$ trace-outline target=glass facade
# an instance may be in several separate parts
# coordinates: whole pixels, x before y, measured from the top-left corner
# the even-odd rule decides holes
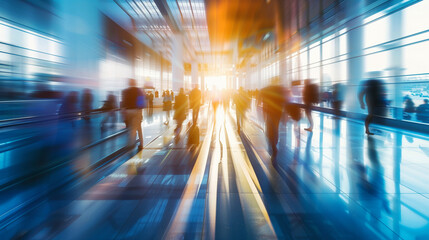
[[[10,78],[33,79],[37,78],[37,75],[44,74],[50,74],[57,75],[61,74],[61,69],[63,68],[64,58],[62,49],[64,44],[57,38],[22,27],[15,24],[0,20],[0,64],[1,68],[0,73],[0,78]]]
[[[429,98],[428,82],[429,78],[429,64],[424,60],[429,54],[429,20],[425,15],[429,10],[429,1],[394,1],[387,3],[380,1],[366,2],[362,8],[362,12],[357,11],[353,12],[354,6],[346,1],[325,1],[319,17],[315,17],[314,9],[320,8],[318,1],[309,1],[308,5],[300,2],[295,6],[293,0],[290,7],[299,9],[301,14],[293,14],[288,23],[291,27],[290,33],[293,35],[284,43],[278,43],[273,40],[265,44],[260,56],[262,68],[257,67],[257,60],[250,71],[252,81],[251,88],[257,88],[268,85],[273,77],[279,77],[286,85],[306,79],[310,79],[320,86],[321,94],[328,96],[332,93],[334,84],[339,83],[344,84],[347,88],[346,111],[365,113],[359,107],[357,94],[363,81],[371,77],[375,77],[382,80],[387,91],[386,98],[389,110],[388,117],[404,120],[403,110],[405,106],[404,99],[410,98],[416,107],[423,103],[424,99]],[[276,52],[276,44],[286,44],[286,54],[278,58]],[[348,41],[357,37],[362,38],[362,45],[358,46]],[[279,70],[280,61],[285,61],[285,70],[283,74]],[[330,107],[329,101],[322,101],[321,106]],[[342,16],[342,12],[351,11],[354,15]],[[414,113],[407,120],[418,121]],[[292,30],[299,21],[299,31]],[[300,94],[300,90],[294,90],[294,94]],[[360,72],[358,77],[350,74]]]

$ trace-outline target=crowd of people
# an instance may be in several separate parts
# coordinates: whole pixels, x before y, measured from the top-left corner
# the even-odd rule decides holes
[[[172,116],[176,124],[175,133],[178,138],[184,122],[187,118],[188,113],[192,112],[190,124],[195,128],[198,124],[198,119],[200,108],[204,102],[202,93],[197,84],[190,90],[180,89],[177,94],[170,90],[166,90],[161,93],[152,89],[148,91],[138,87],[135,79],[130,79],[128,88],[122,91],[119,105],[116,96],[113,92],[109,92],[101,108],[94,108],[94,96],[90,89],[84,89],[81,95],[76,91],[70,91],[63,99],[58,113],[62,115],[80,116],[88,124],[91,120],[92,111],[106,112],[101,122],[101,129],[106,128],[109,124],[118,122],[118,109],[122,113],[121,115],[126,126],[130,131],[130,140],[128,144],[132,145],[138,135],[140,144],[139,149],[143,149],[143,133],[141,126],[143,115],[143,109],[146,108],[149,115],[153,114],[154,102],[156,98],[161,100],[156,102],[161,105],[165,115],[164,125],[169,125]],[[286,116],[296,122],[301,121],[301,111],[305,114],[309,125],[303,129],[312,133],[314,125],[312,115],[313,105],[324,101],[324,96],[318,85],[308,79],[303,81],[301,88],[301,102],[296,102],[296,90],[292,96],[293,89],[281,85],[278,80],[265,88],[253,90],[245,90],[241,87],[237,90],[221,90],[213,89],[206,94],[215,117],[218,109],[229,110],[231,103],[235,108],[236,130],[241,133],[246,116],[246,111],[251,108],[252,99],[255,99],[255,105],[261,107],[266,126],[265,130],[270,149],[273,155],[277,154],[278,129],[281,119]],[[369,126],[375,116],[386,117],[389,105],[385,87],[382,81],[377,79],[370,79],[362,82],[357,98],[362,109],[367,110],[367,116],[365,120],[365,134],[374,135]],[[409,120],[415,115],[416,119],[425,123],[429,122],[429,99],[424,99],[423,104],[416,106],[411,97],[405,96],[403,100],[403,119]],[[330,105],[334,111],[334,115],[339,115],[345,98],[345,88],[342,84],[338,83],[332,86],[332,93],[329,98]],[[34,97],[44,97],[54,95],[44,91],[34,92]]]

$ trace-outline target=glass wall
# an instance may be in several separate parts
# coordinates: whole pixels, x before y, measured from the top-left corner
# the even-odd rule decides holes
[[[49,81],[52,77],[61,75],[64,64],[64,60],[62,51],[63,45],[58,39],[48,35],[30,30],[4,20],[0,20],[0,79],[1,95],[9,93],[20,90],[20,92],[29,93],[34,90],[35,85],[35,81]]]
[[[287,75],[290,82],[309,78],[320,87],[322,106],[329,107],[332,100],[333,86],[338,83],[345,85],[349,89],[355,89],[350,92],[356,95],[364,81],[369,78],[378,78],[384,83],[385,101],[389,110],[388,117],[413,121],[422,121],[418,114],[418,106],[423,104],[425,99],[429,99],[429,64],[426,59],[429,54],[429,19],[426,15],[429,11],[429,1],[418,1],[411,5],[407,5],[403,2],[393,3],[391,7],[375,12],[365,12],[351,20],[346,20],[341,24],[334,25],[324,30],[313,31],[319,33],[317,37],[311,36],[299,43],[299,50],[295,50],[285,57],[288,62]],[[351,31],[359,31],[362,38],[362,49],[356,49],[361,46],[351,46],[348,42]],[[358,96],[348,98],[347,111],[359,111],[365,114],[365,110],[360,111]],[[355,78],[350,75],[349,66],[359,66],[361,62],[362,79],[350,80]],[[325,25],[312,22],[307,28]],[[314,21],[328,21],[327,19],[321,18]],[[350,62],[358,60],[358,65]],[[361,19],[360,23],[355,19]],[[295,36],[290,39],[297,39]],[[357,51],[359,55],[355,55]]]

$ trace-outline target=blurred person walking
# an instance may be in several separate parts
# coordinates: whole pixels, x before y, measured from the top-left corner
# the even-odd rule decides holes
[[[219,92],[217,91],[215,87],[214,88],[212,92],[211,99],[212,97],[212,104],[214,112],[214,118],[216,121],[216,116],[218,107],[221,102],[221,97]]]
[[[407,98],[404,103],[405,105],[403,111],[403,119],[407,120],[411,120],[412,116],[412,112],[413,114],[416,110],[415,105],[411,98]]]
[[[188,106],[187,96],[184,94],[184,90],[185,89],[181,88],[178,95],[175,97],[174,110],[175,110],[173,119],[174,118],[176,121],[177,125],[175,129],[176,139],[177,141],[181,130],[183,122],[186,118],[187,114]]]
[[[420,105],[416,108],[416,114],[417,120],[421,121],[425,123],[429,123],[429,100],[427,99],[423,99],[424,103]]]
[[[194,88],[192,90],[189,95],[189,99],[190,107],[192,110],[192,119],[193,125],[196,125],[198,120],[200,106],[201,106],[202,99],[201,98],[201,92],[198,88],[198,85],[195,84]]]
[[[295,125],[295,128],[297,128],[297,123],[300,121],[301,117],[301,108],[297,105],[292,102],[291,101],[292,96],[291,91],[290,89],[285,89],[285,107],[286,111],[290,118],[294,121]]]
[[[68,115],[66,116],[72,115],[72,117],[78,116],[78,93],[77,91],[73,91],[69,93],[68,94],[64,99],[59,110],[59,114],[63,116],[60,117],[64,117],[64,115]],[[73,118],[71,121],[73,128],[75,125],[75,119]]]
[[[153,106],[154,96],[152,92],[150,92],[147,94],[148,110],[148,114],[151,115],[153,114]]]
[[[222,92],[222,103],[224,111],[225,113],[228,109],[230,104],[230,96],[231,92],[228,90],[224,89]]]
[[[90,120],[90,116],[92,108],[93,100],[93,95],[91,90],[87,88],[83,90],[81,106],[83,115],[83,119],[87,121],[88,123]]]
[[[375,135],[369,129],[369,125],[372,120],[374,115],[379,116],[385,116],[387,112],[387,107],[386,92],[384,87],[382,81],[375,79],[370,79],[363,82],[361,86],[361,89],[358,96],[360,104],[362,109],[365,109],[365,102],[368,110],[368,114],[365,120],[365,133],[369,135]]]
[[[143,140],[143,133],[141,124],[143,119],[143,114],[142,110],[145,106],[145,95],[142,89],[138,88],[137,84],[135,79],[129,79],[129,87],[122,92],[122,106],[124,109],[124,117],[126,125],[129,130],[129,142],[128,144],[130,147],[133,146],[136,139],[136,131],[138,134],[140,144],[138,147],[139,150],[142,150],[144,145]]]
[[[164,95],[163,100],[163,109],[166,113],[166,121],[164,123],[165,125],[169,125],[170,116],[170,112],[172,108],[172,96],[171,96],[169,91],[165,91],[163,95]]]
[[[234,96],[233,101],[235,105],[236,111],[237,130],[239,134],[240,133],[243,126],[243,122],[245,117],[245,114],[250,104],[250,100],[247,93],[244,91],[242,87],[240,87],[238,91]]]
[[[317,85],[316,84],[312,84],[310,79],[306,79],[304,82],[304,86],[302,94],[303,98],[303,102],[305,106],[305,113],[307,118],[309,122],[309,127],[303,129],[310,132],[312,132],[314,123],[313,124],[313,120],[311,112],[313,104],[315,104],[319,102],[319,89]]]
[[[344,98],[344,85],[340,83],[337,83],[333,85],[332,100],[332,107],[334,110],[335,115],[339,115],[341,109],[343,104]]]
[[[266,133],[268,140],[270,149],[272,154],[272,158],[275,159],[278,150],[277,149],[279,126],[280,120],[282,116],[285,105],[285,91],[283,86],[279,85],[278,79],[275,79],[270,86],[264,88],[260,90],[261,95],[261,99],[263,106],[263,110],[265,119],[266,129]]]
[[[116,96],[112,93],[114,92],[109,92],[107,98],[102,107],[102,109],[106,114],[106,115],[102,121],[101,123],[101,127],[102,129],[105,128],[106,123],[111,119],[112,121],[110,122],[115,123],[116,123],[117,119],[117,114],[115,110],[117,107],[117,101]]]

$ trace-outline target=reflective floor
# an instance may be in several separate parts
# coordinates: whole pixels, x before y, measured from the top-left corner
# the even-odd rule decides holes
[[[219,109],[214,118],[212,109],[206,109],[200,113],[200,146],[190,150],[187,146],[187,127],[183,128],[180,137],[173,138],[174,126],[153,126],[145,125],[146,131],[153,128],[161,134],[135,155],[127,155],[110,166],[104,168],[83,181],[76,181],[50,195],[44,202],[9,225],[2,227],[0,234],[2,238],[41,239],[429,239],[429,165],[429,137],[379,126],[373,126],[374,136],[365,136],[363,123],[313,112],[315,127],[312,134],[303,130],[307,123],[305,119],[296,125],[291,121],[283,121],[280,126],[279,152],[277,158],[272,159],[268,151],[260,109],[254,108],[248,115],[242,132],[237,132],[235,122],[235,112]]]

